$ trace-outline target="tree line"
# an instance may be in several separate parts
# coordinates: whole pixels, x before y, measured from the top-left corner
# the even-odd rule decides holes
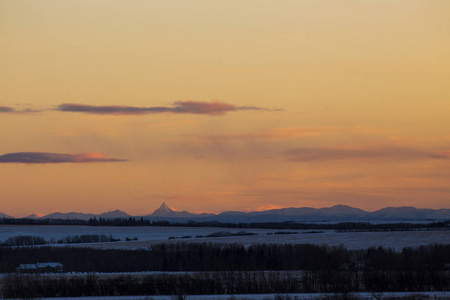
[[[60,275],[56,276],[37,275],[9,275],[3,278],[0,293],[5,298],[67,297],[100,296],[155,295],[205,295],[228,294],[309,293],[341,293],[346,296],[353,292],[370,292],[378,295],[387,292],[397,292],[446,291],[449,287],[447,274],[447,285],[437,285],[434,280],[442,282],[446,279],[429,273],[422,274],[406,273],[389,274],[385,278],[376,273],[371,276],[364,273],[360,274],[350,271],[305,271],[290,272],[262,271],[223,271],[218,272],[184,273],[173,274],[167,273],[138,276],[129,275],[107,276],[100,276],[94,273],[81,276]],[[419,278],[424,278],[423,282],[416,281]],[[340,299],[358,299],[345,297]]]
[[[57,261],[62,263],[66,272],[126,272],[149,271],[245,271],[268,270],[321,270],[328,271],[351,270],[364,270],[388,272],[405,271],[444,271],[450,269],[450,245],[442,245],[438,244],[413,248],[406,247],[401,251],[397,252],[390,248],[378,247],[373,247],[363,250],[349,250],[342,246],[315,245],[309,244],[258,244],[245,247],[239,244],[181,243],[155,245],[148,249],[133,250],[129,249],[100,249],[72,247],[54,247],[50,246],[34,247],[0,247],[0,273],[12,273],[19,264],[49,261]]]
[[[58,240],[53,238],[49,240],[39,236],[25,235],[20,235],[7,238],[6,240],[0,243],[0,246],[32,246],[50,244],[65,244],[84,243],[88,243],[111,242],[120,241],[120,239],[115,238],[111,235],[99,234],[88,234],[84,235],[67,236]]]
[[[334,271],[363,270],[381,272],[407,272],[448,271],[450,267],[450,245],[442,245],[438,244],[413,248],[406,248],[398,252],[390,248],[374,247],[362,250],[349,250],[342,246],[315,245],[309,244],[257,244],[246,247],[238,244],[188,243],[157,244],[148,249],[100,249],[76,247],[55,247],[51,246],[31,247],[0,247],[0,273],[12,273],[19,264],[29,264],[48,261],[63,263],[65,272],[129,272],[152,271],[234,271],[283,270]]]
[[[26,298],[30,292],[36,297],[71,296],[124,295],[138,294],[147,295],[172,294],[178,291],[184,294],[288,293],[319,292],[386,292],[441,291],[450,290],[450,245],[431,245],[404,249],[398,252],[382,247],[374,247],[363,250],[349,250],[341,246],[333,247],[324,245],[296,244],[277,245],[271,244],[260,244],[247,247],[238,244],[187,243],[161,244],[144,250],[124,250],[63,247],[0,247],[0,273],[12,273],[0,282],[5,297],[15,297]],[[24,263],[33,263],[46,261],[61,262],[64,266],[64,272],[90,272],[90,276],[12,274],[18,265]],[[153,274],[142,276],[127,276],[103,277],[91,274],[98,272],[136,272],[138,271],[182,271],[182,274]]]
[[[379,224],[375,224],[368,222],[353,222],[327,223],[304,223],[291,221],[281,222],[260,222],[238,223],[227,222],[190,220],[185,222],[170,222],[166,220],[152,220],[143,217],[113,218],[94,217],[88,220],[70,219],[32,219],[22,218],[18,219],[8,218],[0,218],[0,225],[76,225],[99,226],[151,226],[174,227],[206,227],[229,228],[249,228],[272,229],[278,229],[311,230],[315,229],[322,230],[337,230],[338,232],[355,231],[399,231],[422,230],[450,230],[450,221],[445,221],[425,223],[412,223],[406,222]]]

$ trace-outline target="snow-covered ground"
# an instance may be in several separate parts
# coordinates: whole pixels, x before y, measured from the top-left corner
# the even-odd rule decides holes
[[[333,230],[326,230],[320,233],[305,233],[309,230],[281,230],[298,232],[298,234],[268,234],[279,231],[272,229],[239,229],[217,228],[169,227],[109,227],[75,226],[1,226],[0,227],[0,242],[12,236],[25,235],[41,236],[47,240],[53,239],[57,240],[67,236],[87,234],[110,235],[123,241],[98,244],[70,244],[74,246],[84,246],[106,248],[127,248],[131,249],[146,248],[158,243],[199,242],[228,243],[240,243],[247,245],[262,243],[303,243],[337,245],[343,245],[349,249],[360,249],[375,246],[383,246],[399,250],[405,247],[412,247],[437,243],[450,244],[450,231],[404,231],[382,232],[353,232],[337,233]],[[196,238],[197,234],[204,236],[219,231],[228,231],[233,232],[246,231],[257,235],[213,238]],[[127,237],[132,238],[138,237],[137,241],[124,242]],[[191,236],[192,238],[180,239],[184,236]],[[177,237],[178,239],[167,239],[170,237]]]
[[[92,235],[97,234],[113,235],[114,238],[118,238],[124,241],[127,237],[132,238],[136,237],[140,240],[148,241],[155,240],[166,240],[172,236],[179,237],[189,235],[194,237],[197,235],[205,235],[219,231],[230,231],[232,230],[218,228],[200,228],[178,227],[156,227],[150,226],[136,227],[88,226],[61,226],[39,225],[2,225],[0,228],[0,241],[4,240],[12,236],[23,235],[33,235],[40,236],[48,240],[52,238],[59,239],[69,236],[88,234]],[[275,230],[254,229],[256,230],[246,230],[249,232],[257,232],[259,233],[272,232]],[[241,230],[233,230],[234,232]]]

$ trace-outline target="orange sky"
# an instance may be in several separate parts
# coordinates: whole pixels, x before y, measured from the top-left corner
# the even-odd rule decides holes
[[[320,207],[344,204],[369,210],[390,206],[409,206],[450,209],[450,18],[450,2],[446,0],[400,1],[381,0],[365,1],[283,1],[259,0],[237,1],[117,1],[113,0],[43,1],[3,0],[0,4],[0,211],[16,217],[31,212],[75,211],[99,213],[117,208],[136,215],[151,212],[164,201],[179,210],[218,212],[229,210],[253,210],[277,207]]]

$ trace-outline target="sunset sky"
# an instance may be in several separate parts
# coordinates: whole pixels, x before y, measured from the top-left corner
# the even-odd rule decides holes
[[[414,206],[422,208],[450,208],[450,0],[403,1],[399,0],[336,1],[268,0],[119,1],[111,0],[43,1],[1,0],[0,5],[0,212],[19,217],[34,212],[45,214],[57,211],[98,213],[118,209],[134,215],[150,213],[163,202],[176,209],[194,212],[219,212],[229,210],[259,210],[283,207],[322,207],[343,204],[371,211],[389,206]]]

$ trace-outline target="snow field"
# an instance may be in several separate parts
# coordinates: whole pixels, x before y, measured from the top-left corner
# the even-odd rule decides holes
[[[106,235],[121,239],[121,242],[114,242],[91,244],[68,244],[72,246],[77,246],[99,248],[113,248],[136,249],[148,248],[155,244],[166,243],[193,242],[232,243],[239,243],[247,246],[252,244],[271,243],[287,243],[300,244],[304,243],[317,244],[326,244],[332,246],[342,245],[349,249],[360,249],[381,246],[400,250],[405,247],[415,247],[437,243],[450,244],[450,231],[403,231],[381,232],[349,232],[337,233],[333,230],[324,230],[320,233],[303,234],[304,230],[282,230],[285,231],[298,232],[298,234],[272,234],[278,231],[274,229],[242,229],[190,227],[110,227],[76,226],[58,226],[36,225],[30,226],[24,225],[18,226],[0,225],[0,243],[10,237],[21,235],[28,235],[41,236],[48,241],[52,239],[58,240],[68,236],[88,234]],[[250,233],[256,233],[256,235],[209,238],[210,237],[195,238],[199,235],[205,236],[218,231],[229,231],[233,233],[243,231]],[[138,238],[138,241],[124,241],[128,238]],[[180,238],[185,236],[191,236],[191,238]],[[177,237],[177,239],[169,239],[169,237]]]

